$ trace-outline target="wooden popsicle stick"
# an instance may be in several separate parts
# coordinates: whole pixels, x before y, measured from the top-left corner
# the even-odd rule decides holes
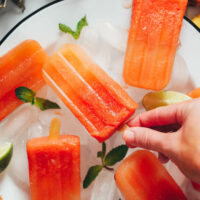
[[[118,129],[118,130],[121,134],[123,137],[124,132],[130,128],[128,125],[125,124]]]
[[[51,122],[49,134],[49,138],[52,139],[57,139],[59,137],[60,133],[60,128],[61,124],[59,119],[58,118],[54,118]]]

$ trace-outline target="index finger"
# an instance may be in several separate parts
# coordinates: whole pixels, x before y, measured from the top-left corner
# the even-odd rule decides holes
[[[129,126],[133,127],[137,126],[138,127],[151,127],[167,125],[172,124],[182,124],[183,118],[183,112],[184,104],[186,103],[181,103],[177,104],[172,104],[174,105],[160,107],[140,114],[135,117],[130,121],[128,123]]]

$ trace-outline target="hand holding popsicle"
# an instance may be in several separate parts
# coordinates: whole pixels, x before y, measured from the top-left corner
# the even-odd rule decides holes
[[[124,139],[129,147],[134,146],[142,147],[148,149],[157,151],[161,153],[165,156],[172,160],[187,177],[196,182],[200,184],[200,158],[199,160],[200,150],[199,146],[200,142],[200,125],[199,121],[200,113],[200,99],[198,98],[196,99],[187,101],[183,103],[171,105],[166,107],[162,107],[140,114],[131,120],[128,124],[131,128],[125,131],[123,135]],[[163,127],[166,131],[167,130],[171,132],[164,133]],[[174,130],[174,126],[178,127],[178,130]]]

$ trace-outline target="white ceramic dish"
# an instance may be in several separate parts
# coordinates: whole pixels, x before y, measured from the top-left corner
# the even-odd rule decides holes
[[[57,1],[50,4],[35,12],[23,20],[12,29],[0,42],[0,56],[7,52],[10,49],[25,39],[36,39],[44,48],[50,52],[52,48],[55,48],[56,41],[60,38],[60,33],[57,27],[59,22],[63,22],[74,28],[76,23],[82,16],[87,15],[88,23],[91,25],[95,25],[95,23],[109,21],[125,29],[128,29],[130,21],[131,9],[125,9],[122,5],[122,0],[68,0],[64,1]],[[167,88],[177,90],[182,92],[186,92],[195,87],[200,86],[200,60],[199,56],[200,50],[200,33],[198,29],[194,27],[188,19],[184,19],[180,39],[180,46],[177,52],[174,71],[171,82]],[[27,194],[19,188],[17,184],[13,182],[11,178],[5,173],[0,176],[0,195],[2,194],[5,200],[10,200],[17,199],[24,200],[28,198]],[[184,83],[177,83],[177,79],[181,81],[183,76],[187,74],[188,78]],[[176,80],[173,80],[175,76]]]

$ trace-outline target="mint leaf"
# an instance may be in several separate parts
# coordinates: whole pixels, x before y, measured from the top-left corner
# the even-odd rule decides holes
[[[44,110],[51,109],[60,109],[59,105],[53,102],[42,98],[36,97],[34,100],[34,105],[35,105],[41,109],[39,110],[43,110],[42,111]]]
[[[32,103],[30,104],[35,105],[40,108],[40,110],[54,109],[58,109],[61,108],[57,104],[53,102],[39,97],[35,97],[36,95],[36,93],[32,90],[26,87],[19,87],[15,89],[15,93],[17,98],[22,101],[28,103]]]
[[[102,151],[98,151],[100,152],[97,152],[97,157],[102,158]]]
[[[80,38],[79,37],[82,30],[84,26],[88,26],[88,24],[86,16],[85,16],[78,22],[77,27],[77,31],[76,29],[77,36],[78,38],[74,38],[76,39]]]
[[[104,163],[107,166],[112,166],[116,163],[120,161],[125,157],[128,150],[128,147],[126,145],[123,145],[119,146],[113,149],[107,154],[105,158]]]
[[[87,188],[95,179],[101,171],[103,168],[103,166],[99,165],[94,166],[90,167],[85,178],[83,182],[83,188]]]
[[[36,94],[34,91],[26,87],[22,87],[24,86],[20,87],[19,87],[15,89],[15,93],[17,98],[22,101],[28,103],[32,103],[34,98]]]
[[[75,33],[70,27],[64,24],[60,23],[59,24],[59,28],[62,32],[71,34],[73,36]]]
[[[101,158],[102,159],[102,163],[104,158],[105,157],[106,151],[106,145],[104,141],[102,144],[102,151],[97,152],[97,157]]]
[[[104,158],[106,153],[106,143],[104,141],[102,144],[102,158]]]
[[[70,34],[75,38],[73,39],[78,39],[80,36],[81,30],[82,32],[83,27],[88,25],[86,16],[84,16],[77,24],[76,31],[74,31],[68,26],[64,24],[60,23],[59,24],[59,28],[62,32]]]

